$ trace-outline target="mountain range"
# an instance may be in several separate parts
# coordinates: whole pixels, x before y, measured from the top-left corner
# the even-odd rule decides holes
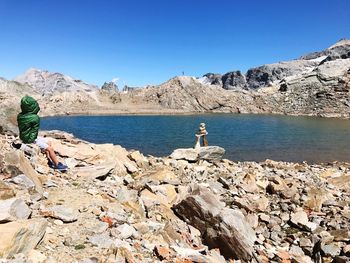
[[[252,113],[302,115],[346,118],[350,118],[350,40],[343,39],[323,51],[311,53],[294,60],[264,65],[249,69],[246,73],[236,70],[222,74],[218,73],[206,73],[202,77],[180,76],[171,79],[163,84],[141,88],[134,88],[126,87],[120,92],[114,82],[106,82],[101,88],[59,73],[53,73],[43,70],[32,68],[13,80],[0,79],[0,100],[3,107],[0,112],[0,118],[2,125],[2,130],[15,130],[15,117],[19,111],[19,102],[21,97],[26,94],[33,96],[39,101],[42,115],[82,114],[176,114],[214,112],[237,113]]]

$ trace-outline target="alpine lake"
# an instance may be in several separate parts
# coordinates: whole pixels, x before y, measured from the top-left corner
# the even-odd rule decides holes
[[[208,133],[207,137],[209,144],[223,147],[226,151],[224,158],[236,161],[262,161],[269,159],[280,161],[317,163],[337,161],[350,161],[350,120],[296,116],[229,114],[203,114],[199,115],[154,115],[90,116],[69,116],[47,117],[41,119],[41,130],[60,130],[68,132],[79,138],[95,143],[109,143],[118,144],[130,150],[135,149],[146,155],[165,156],[171,154],[174,149],[194,147],[196,139],[195,134],[198,130],[199,124],[205,122]]]

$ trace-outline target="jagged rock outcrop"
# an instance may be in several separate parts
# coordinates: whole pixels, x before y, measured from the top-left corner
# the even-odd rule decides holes
[[[326,57],[324,59],[325,61],[329,61],[339,59],[345,59],[350,58],[350,40],[348,39],[342,39],[330,47],[323,51],[311,53],[300,57],[300,59],[308,60],[322,57]]]
[[[239,92],[227,91],[218,86],[205,84],[195,78],[186,76],[179,76],[181,77],[176,77],[160,85],[134,91],[131,95],[133,103],[138,103],[138,101],[153,105],[158,105],[162,108],[166,109],[170,109],[174,112],[255,112],[262,112],[260,103],[253,103],[252,93],[243,91]]]
[[[206,78],[208,83],[212,85],[222,85],[223,83],[222,79],[222,75],[221,74],[211,73],[207,73],[202,76]]]
[[[101,91],[106,92],[109,94],[112,94],[118,91],[118,86],[114,83],[116,82],[106,82],[102,85],[101,90]]]
[[[232,71],[234,72],[229,72],[225,74],[222,76],[222,80],[223,88],[228,90],[237,89],[247,89],[247,83],[244,75],[239,71]]]
[[[132,87],[125,85],[122,90],[123,92],[128,93],[126,92],[131,92],[135,90],[140,89],[140,87]]]
[[[115,82],[106,82],[102,85],[101,89],[101,93],[108,95],[113,104],[120,103],[121,101],[121,97],[118,91],[118,87]]]
[[[220,85],[225,89],[244,89],[248,88],[253,89],[267,87],[272,85],[286,77],[303,74],[311,71],[321,63],[328,61],[339,59],[345,59],[350,57],[350,40],[345,39],[340,41],[323,51],[319,52],[315,52],[301,57],[295,60],[263,65],[261,66],[249,69],[245,75],[238,71],[229,72],[223,75],[211,73],[208,73],[203,76],[206,80],[206,83],[214,85]]]
[[[312,70],[321,62],[317,61],[297,60],[282,62],[271,64],[269,64],[254,68],[248,70],[246,74],[247,86],[252,89],[271,86],[275,82],[281,80],[285,77],[301,74]]]
[[[350,59],[339,59],[341,60],[328,61],[323,63],[312,71],[301,76],[294,76],[284,79],[280,86],[280,92],[284,93],[284,97],[285,103],[283,108],[286,114],[291,114],[301,112],[307,114],[324,116],[345,117],[350,117],[350,98],[349,94],[350,82]]]

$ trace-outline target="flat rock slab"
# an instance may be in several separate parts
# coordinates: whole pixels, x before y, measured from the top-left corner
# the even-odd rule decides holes
[[[31,214],[31,210],[30,209],[22,199],[11,198],[6,200],[0,201],[0,223],[15,221],[19,219],[28,219]]]
[[[217,146],[207,146],[205,147],[201,147],[196,149],[190,148],[177,149],[173,151],[173,153],[169,156],[173,159],[180,160],[185,160],[194,162],[201,159],[206,160],[221,160],[225,152],[225,149],[221,147]]]
[[[89,177],[94,179],[97,178],[101,178],[106,177],[111,174],[114,170],[115,166],[115,163],[103,163],[105,164],[89,166],[82,167],[78,167],[74,168],[73,172],[82,177]]]
[[[34,182],[25,175],[23,174],[21,174],[15,177],[10,179],[9,181],[22,186],[29,190],[35,188],[35,186]]]
[[[113,247],[114,244],[112,239],[110,237],[108,233],[105,233],[101,234],[97,234],[93,236],[89,237],[89,242],[95,246],[96,246],[99,248],[109,248]]]
[[[256,234],[240,211],[227,208],[214,194],[204,187],[198,187],[185,199],[173,207],[174,210],[178,216],[196,228],[201,232],[203,241],[205,243],[211,248],[220,248],[221,253],[227,258],[233,258],[245,261],[250,261],[253,255],[253,245],[256,239]]]
[[[187,148],[183,149],[178,149],[174,150],[172,154],[169,156],[173,159],[180,160],[180,159],[190,161],[197,161],[198,157],[198,152],[196,149],[190,148]]]
[[[57,205],[43,210],[41,212],[42,215],[48,217],[59,219],[66,223],[68,223],[73,222],[77,220],[77,215],[73,209],[72,208],[61,205]]]
[[[46,231],[47,224],[46,220],[42,219],[39,220],[35,219],[27,220],[7,223],[5,224],[0,224],[0,235],[1,239],[0,246],[0,258],[9,258],[16,254],[21,253],[28,254],[31,250],[35,248],[37,244],[41,241]]]

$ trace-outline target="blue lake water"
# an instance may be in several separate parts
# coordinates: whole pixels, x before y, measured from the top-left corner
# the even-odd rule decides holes
[[[206,115],[170,116],[71,116],[42,118],[41,129],[46,130],[58,129],[72,133],[77,137],[96,143],[108,143],[119,144],[128,149],[137,149],[146,155],[163,156],[169,155],[175,148],[182,148],[193,147],[195,143],[195,133],[198,129],[199,123],[205,122],[208,133],[208,139],[209,145],[217,145],[226,149],[225,158],[237,161],[261,161],[267,159],[301,162],[305,160],[311,163],[315,162],[350,161],[350,121],[346,120],[305,117],[300,117],[265,115],[213,114]]]

